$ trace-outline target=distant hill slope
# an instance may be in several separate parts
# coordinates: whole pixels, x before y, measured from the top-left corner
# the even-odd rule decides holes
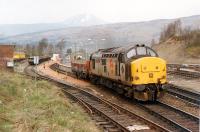
[[[157,20],[141,22],[137,22],[119,23],[100,25],[96,26],[82,27],[70,27],[61,29],[45,31],[14,36],[1,39],[0,38],[0,43],[8,42],[14,42],[22,44],[32,43],[32,44],[36,43],[43,38],[47,38],[50,42],[54,44],[58,42],[59,40],[64,39],[68,42],[66,42],[67,46],[69,46],[76,44],[79,46],[84,45],[90,45],[94,44],[98,45],[98,48],[105,47],[117,46],[120,45],[134,43],[147,43],[149,44],[153,38],[157,40],[159,37],[160,33],[164,26],[176,20],[176,19],[165,19],[163,20]],[[184,27],[189,26],[193,28],[200,28],[200,15],[196,15],[198,16],[195,16],[180,18]]]
[[[106,22],[98,18],[93,15],[89,14],[81,14],[69,18],[62,22],[54,23],[46,23],[28,24],[0,24],[0,38],[7,36],[19,35],[20,34],[31,33],[44,31],[51,30],[59,29],[63,28],[79,26],[89,26],[96,25],[105,24]]]
[[[153,49],[156,50],[160,57],[165,59],[168,63],[185,63],[200,64],[200,56],[199,52],[196,52],[195,56],[193,51],[193,54],[190,54],[190,48],[188,49],[187,45],[184,43],[180,41],[176,41],[172,39],[170,39],[162,43],[155,45],[152,46]],[[200,42],[196,47],[192,47],[192,49],[199,49],[200,51]]]
[[[4,38],[3,37],[16,35],[28,33],[32,33],[37,32],[49,30],[62,28],[66,28],[66,25],[65,24],[57,23],[41,23],[39,24],[0,24],[0,38]]]

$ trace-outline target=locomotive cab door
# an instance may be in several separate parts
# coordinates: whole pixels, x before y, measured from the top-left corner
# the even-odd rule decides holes
[[[119,77],[120,75],[119,79],[122,81],[125,81],[125,60],[124,55],[125,54],[121,53],[119,55],[118,61],[119,59],[118,64],[119,62]]]

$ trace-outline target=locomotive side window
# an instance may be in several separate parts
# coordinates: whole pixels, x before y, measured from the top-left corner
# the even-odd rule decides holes
[[[106,59],[102,59],[102,65],[106,65]]]
[[[137,55],[146,55],[147,54],[146,51],[146,47],[137,47]]]
[[[136,50],[135,49],[131,49],[127,54],[127,58],[132,58],[130,57],[136,56]]]
[[[115,75],[118,76],[119,72],[118,67],[118,63],[119,62],[115,61]]]
[[[104,73],[108,72],[107,71],[107,67],[105,65],[104,67]]]
[[[158,55],[152,50],[148,48],[147,49],[147,55],[149,55],[155,57]]]
[[[92,68],[95,69],[95,59],[92,59]]]
[[[119,62],[124,63],[125,62],[125,58],[123,53],[120,53],[119,56],[118,60],[119,58]]]

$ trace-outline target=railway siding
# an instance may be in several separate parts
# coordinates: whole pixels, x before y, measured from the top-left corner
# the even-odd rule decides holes
[[[200,94],[198,94],[198,93],[186,90],[185,89],[187,88],[183,88],[179,86],[177,86],[173,84],[168,84],[167,92],[170,94],[171,94],[187,101],[194,104],[199,105],[200,105]]]
[[[194,65],[184,64],[168,64],[167,67],[169,76],[170,75],[174,75],[188,79],[200,79],[200,65],[198,64]]]
[[[196,105],[199,105],[200,103],[200,94],[194,92],[190,90],[185,90],[188,88],[185,88],[178,86],[175,85],[170,83],[169,85],[168,83],[168,87],[167,92],[172,95],[176,96],[188,102],[192,103]],[[70,75],[69,68],[71,67],[65,67],[62,65],[60,65],[57,63],[54,64],[50,66],[51,69],[60,73],[64,74],[68,73],[66,74]]]
[[[189,131],[198,132],[199,128],[199,117],[196,117],[188,113],[182,111],[176,108],[160,102],[156,103],[158,104],[154,104],[148,105],[150,104],[144,105],[139,105],[141,106],[145,108],[146,108],[146,110],[157,116],[158,116],[164,120],[169,121],[170,121],[171,125],[175,126],[179,131]]]
[[[117,109],[109,103],[85,91],[79,89],[78,92],[76,86],[70,85],[71,84],[66,84],[64,81],[42,74],[42,72],[39,72],[39,74],[57,82],[58,82],[63,85],[67,85],[67,88],[63,90],[75,98],[82,102],[81,104],[87,104],[83,106],[89,108],[93,111],[101,115],[100,119],[101,118],[103,117],[103,119],[109,121],[109,124],[104,122],[107,125],[103,127],[110,131],[112,131],[117,128],[121,131],[128,131],[140,129],[143,130],[169,131],[168,129],[161,127],[161,126],[141,117],[133,114],[134,113],[130,114],[129,112],[123,112],[128,110],[121,108],[124,111]],[[70,90],[69,88],[70,86]]]
[[[180,130],[186,131],[190,131],[190,129],[186,128],[185,129],[182,125],[184,124],[178,123],[172,118],[174,117],[176,117],[172,115],[169,119],[169,116],[167,119],[165,116],[167,115],[159,115],[161,114],[159,113],[156,114],[161,116],[160,117],[164,118],[163,119],[165,118],[165,121],[167,121],[166,123],[170,125],[171,122],[171,126],[172,126],[177,129],[173,130],[173,131]],[[103,117],[96,114],[95,113],[94,119],[100,120],[100,122],[96,123],[102,125],[105,127],[106,125],[108,129],[109,126],[110,130],[112,127],[114,131],[113,124],[114,123],[109,124],[111,123],[107,121],[108,119],[103,116]],[[78,102],[82,102],[83,105],[84,103],[84,107],[91,110],[87,110],[91,112],[90,113],[94,111],[96,111],[91,107],[94,106],[95,103],[96,105],[96,101],[94,104],[94,102],[91,104],[90,104],[86,102],[84,102],[85,97],[84,96],[81,100],[81,96],[80,98],[78,94],[76,98],[80,101]],[[194,128],[194,132],[198,127],[197,128],[198,123],[198,121],[195,125],[195,123],[192,123]],[[61,83],[65,84],[65,81],[61,81]],[[63,71],[64,74],[67,74],[65,73],[67,72]],[[188,117],[190,118],[192,117],[186,116],[188,119]],[[187,121],[189,120],[186,121],[191,123],[191,121]],[[62,72],[58,70],[56,70],[59,72]],[[130,129],[131,129],[131,127],[127,127]],[[60,81],[58,78],[57,81]],[[55,67],[58,68],[58,66]],[[86,101],[88,101],[87,98]],[[194,118],[193,118],[193,119],[197,120]],[[105,125],[105,126],[103,125],[104,123]],[[101,108],[100,106],[99,108]],[[181,120],[180,122],[182,122]],[[105,112],[104,113],[105,115]]]

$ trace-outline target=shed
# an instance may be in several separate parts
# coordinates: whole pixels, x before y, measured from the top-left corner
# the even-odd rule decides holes
[[[12,63],[13,63],[14,50],[15,46],[13,45],[1,45],[0,43],[0,68],[5,68],[10,66],[11,64]]]

